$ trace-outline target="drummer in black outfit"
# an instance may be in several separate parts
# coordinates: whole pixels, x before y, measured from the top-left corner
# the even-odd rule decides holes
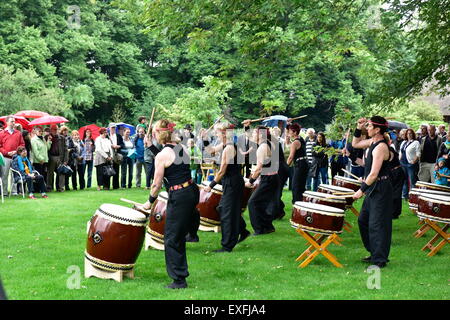
[[[369,262],[381,268],[386,266],[388,259],[391,244],[392,224],[393,200],[392,196],[393,192],[390,173],[390,166],[389,161],[391,157],[390,150],[383,135],[386,131],[388,127],[387,121],[383,117],[375,116],[368,121],[364,118],[359,119],[352,144],[354,148],[368,149],[367,155],[365,161],[365,180],[362,184],[361,189],[356,192],[353,198],[358,199],[364,195],[366,196],[363,203],[358,220],[361,237],[364,245],[371,255],[362,261]],[[370,139],[361,140],[361,129],[366,126]]]
[[[193,226],[199,224],[199,216],[198,212],[195,208],[199,201],[199,190],[197,186],[191,178],[190,169],[190,162],[189,155],[181,144],[173,142],[172,135],[175,124],[171,123],[167,120],[163,119],[158,121],[155,125],[154,133],[158,143],[163,144],[163,149],[159,152],[155,158],[155,168],[154,181],[151,190],[149,199],[144,206],[147,211],[156,200],[163,183],[163,179],[167,181],[168,191],[168,197],[164,235],[166,268],[169,276],[173,279],[173,282],[166,287],[172,289],[187,288],[186,278],[189,276],[186,253],[186,236]]]
[[[215,175],[214,180],[204,190],[209,193],[215,185],[222,182],[223,193],[218,208],[220,215],[222,238],[221,244],[222,248],[213,252],[231,252],[238,242],[245,240],[251,234],[246,228],[246,224],[241,214],[241,206],[244,187],[244,180],[241,171],[241,166],[237,160],[237,148],[233,141],[232,127],[228,124],[224,123],[215,124],[215,131],[218,139],[224,147],[221,153],[220,169]]]
[[[257,155],[257,164],[255,169],[246,185],[248,188],[252,187],[257,178],[261,175],[260,183],[256,190],[252,194],[248,203],[249,214],[252,226],[255,232],[255,236],[274,232],[275,229],[272,223],[274,214],[271,210],[277,207],[278,200],[277,193],[280,183],[278,173],[278,155],[272,152],[275,148],[275,146],[271,139],[269,128],[262,126],[258,126],[255,130],[256,140],[258,144]]]
[[[294,204],[298,201],[302,201],[304,191],[306,190],[306,181],[308,173],[309,167],[306,154],[306,143],[304,139],[299,136],[300,130],[300,126],[294,123],[287,126],[288,134],[287,139],[294,139],[290,146],[290,154],[287,161],[288,167],[294,162],[294,173],[292,179],[292,203]]]

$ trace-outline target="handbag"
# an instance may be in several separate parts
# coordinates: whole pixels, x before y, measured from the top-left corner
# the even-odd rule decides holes
[[[73,174],[73,171],[68,165],[60,164],[57,169],[57,173],[63,175],[69,175],[69,176]]]
[[[116,151],[114,151],[113,163],[114,162],[116,164],[121,164],[123,159],[123,155],[120,153]]]
[[[129,150],[127,156],[128,157],[132,159],[133,160],[135,160],[137,156],[136,148],[133,148]]]
[[[114,169],[112,164],[110,164],[103,167],[103,175],[109,177],[116,175],[116,171]]]

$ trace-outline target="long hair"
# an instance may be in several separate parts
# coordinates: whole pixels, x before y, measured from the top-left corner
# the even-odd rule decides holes
[[[171,126],[171,122],[169,120],[165,119],[160,119],[162,120],[158,120],[155,124],[155,131],[157,131],[159,135],[159,140],[164,144],[168,143],[173,141],[172,136],[173,130],[173,126]]]

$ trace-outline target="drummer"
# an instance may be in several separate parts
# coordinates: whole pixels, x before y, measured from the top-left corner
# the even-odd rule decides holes
[[[392,199],[393,189],[390,176],[390,150],[383,135],[387,131],[388,125],[385,118],[378,116],[374,116],[369,120],[362,118],[358,120],[352,144],[353,148],[368,149],[367,155],[365,159],[365,180],[362,184],[361,189],[356,192],[353,198],[358,199],[366,194],[358,220],[361,237],[364,245],[371,255],[363,259],[364,262],[368,262],[381,268],[386,266],[388,259],[391,244],[392,224],[393,198]],[[361,139],[361,131],[364,126],[367,128],[369,139]]]
[[[247,187],[251,188],[258,177],[261,175],[259,186],[252,194],[248,203],[248,207],[252,226],[255,232],[254,236],[271,233],[276,231],[272,223],[273,219],[273,212],[270,210],[276,207],[278,200],[277,193],[280,183],[278,173],[278,155],[271,152],[275,149],[275,145],[271,140],[269,128],[262,126],[258,126],[255,130],[255,137],[258,145],[257,154],[257,164],[255,169],[246,185]]]
[[[238,162],[237,155],[237,147],[233,142],[233,137],[232,126],[226,123],[217,123],[214,128],[218,141],[225,147],[221,153],[221,158],[219,171],[215,175],[214,180],[204,190],[209,193],[215,185],[222,182],[223,193],[218,208],[220,215],[222,238],[221,244],[223,248],[213,251],[218,253],[223,252],[231,252],[238,242],[245,240],[251,234],[246,228],[246,224],[241,214],[241,206],[244,187],[244,180],[241,171],[241,166]]]
[[[197,186],[191,178],[189,157],[187,152],[182,145],[175,142],[172,134],[174,130],[175,124],[165,119],[161,119],[155,125],[154,133],[156,139],[164,148],[155,156],[155,172],[153,184],[151,188],[149,200],[144,205],[144,209],[149,210],[152,205],[157,199],[158,195],[163,183],[163,179],[166,180],[168,188],[168,198],[164,236],[166,268],[169,276],[173,279],[173,283],[169,284],[166,288],[175,289],[186,288],[187,284],[186,279],[189,275],[186,253],[186,236],[193,226],[199,224],[199,216],[198,212],[195,208],[199,201],[199,190]]]
[[[288,167],[294,162],[294,168],[292,190],[292,203],[294,204],[298,201],[302,201],[303,193],[306,189],[306,183],[309,167],[306,155],[306,143],[304,139],[299,135],[300,131],[300,127],[298,124],[294,123],[287,126],[288,134],[288,139],[290,138],[292,142],[290,145],[290,153],[287,161]]]

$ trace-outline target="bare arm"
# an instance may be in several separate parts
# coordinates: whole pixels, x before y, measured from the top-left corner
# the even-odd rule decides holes
[[[292,166],[291,165],[294,159],[295,153],[301,146],[301,143],[297,140],[295,140],[290,146],[290,153],[288,158],[287,161],[288,166]]]

